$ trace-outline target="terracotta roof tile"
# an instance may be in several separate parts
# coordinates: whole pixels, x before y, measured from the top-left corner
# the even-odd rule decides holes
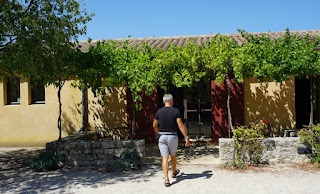
[[[171,41],[168,40],[163,47],[164,50],[166,50],[170,44],[171,43],[175,44],[174,43],[174,42],[178,42],[174,39]]]
[[[163,48],[164,46],[167,42],[171,42],[171,40],[167,39],[162,39],[159,44],[158,46],[159,48]]]
[[[131,46],[136,45],[141,46],[143,41],[144,42],[148,43],[151,47],[152,48],[157,48],[166,50],[170,44],[171,43],[176,46],[180,47],[188,43],[192,39],[194,39],[194,42],[202,46],[213,37],[216,36],[211,34],[209,35],[204,35],[184,36],[162,37],[140,38],[130,38],[129,41],[129,45]],[[320,36],[320,30],[308,30],[304,31],[291,31],[292,34],[297,34],[300,38],[304,37],[308,33],[311,39],[312,38],[316,36]],[[266,34],[267,35],[274,39],[284,36],[285,32],[260,32],[256,33],[249,33],[256,36],[262,36]],[[245,39],[241,37],[241,34],[237,33],[233,34],[224,34],[235,40],[239,45],[243,44],[245,41]],[[83,52],[87,52],[89,48],[89,43],[86,41],[80,41],[79,44],[81,45],[81,49]],[[122,41],[128,40],[127,38],[125,39],[115,39],[115,41],[124,42]],[[90,44],[94,46],[96,45],[98,41],[92,41]],[[113,40],[109,39],[105,41],[111,41]]]
[[[150,39],[149,45],[153,48],[154,48],[154,43],[155,45],[156,41],[155,39]]]
[[[155,39],[155,42],[152,46],[152,48],[159,47],[157,48],[162,48],[160,47],[159,46],[159,45],[161,41],[161,39]]]

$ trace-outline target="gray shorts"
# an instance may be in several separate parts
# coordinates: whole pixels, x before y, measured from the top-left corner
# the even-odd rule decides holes
[[[159,143],[158,143],[161,155],[162,156],[174,155],[177,151],[178,145],[178,136],[176,135],[161,135],[159,139]]]

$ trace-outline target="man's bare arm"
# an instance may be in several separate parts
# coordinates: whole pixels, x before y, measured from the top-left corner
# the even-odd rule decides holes
[[[156,134],[160,133],[159,132],[158,126],[159,122],[159,121],[155,119],[153,122],[153,127]]]
[[[177,123],[180,130],[183,135],[184,135],[186,143],[185,146],[188,147],[190,143],[188,135],[183,123],[181,118],[177,118]]]

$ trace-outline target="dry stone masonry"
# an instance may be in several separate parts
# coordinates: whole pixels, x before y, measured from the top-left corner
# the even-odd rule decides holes
[[[263,140],[262,144],[266,146],[267,150],[263,152],[262,156],[262,160],[267,162],[271,164],[280,163],[305,163],[310,162],[310,158],[311,150],[305,145],[300,141],[300,137],[276,137],[274,138],[267,138]],[[222,163],[231,162],[234,158],[234,143],[233,139],[225,138],[219,138],[219,156]]]
[[[145,152],[145,140],[69,140],[67,141],[62,141],[58,142],[56,141],[48,143],[47,142],[46,149],[52,151],[57,150],[61,157],[63,163],[68,166],[103,166],[109,164],[113,159],[118,158],[125,152],[137,152],[143,159]]]

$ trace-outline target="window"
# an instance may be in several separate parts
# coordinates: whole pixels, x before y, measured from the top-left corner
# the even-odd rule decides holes
[[[45,87],[41,84],[37,82],[36,83],[32,83],[31,90],[31,104],[45,104]]]
[[[9,79],[7,82],[7,105],[20,105],[20,80],[18,79]]]

